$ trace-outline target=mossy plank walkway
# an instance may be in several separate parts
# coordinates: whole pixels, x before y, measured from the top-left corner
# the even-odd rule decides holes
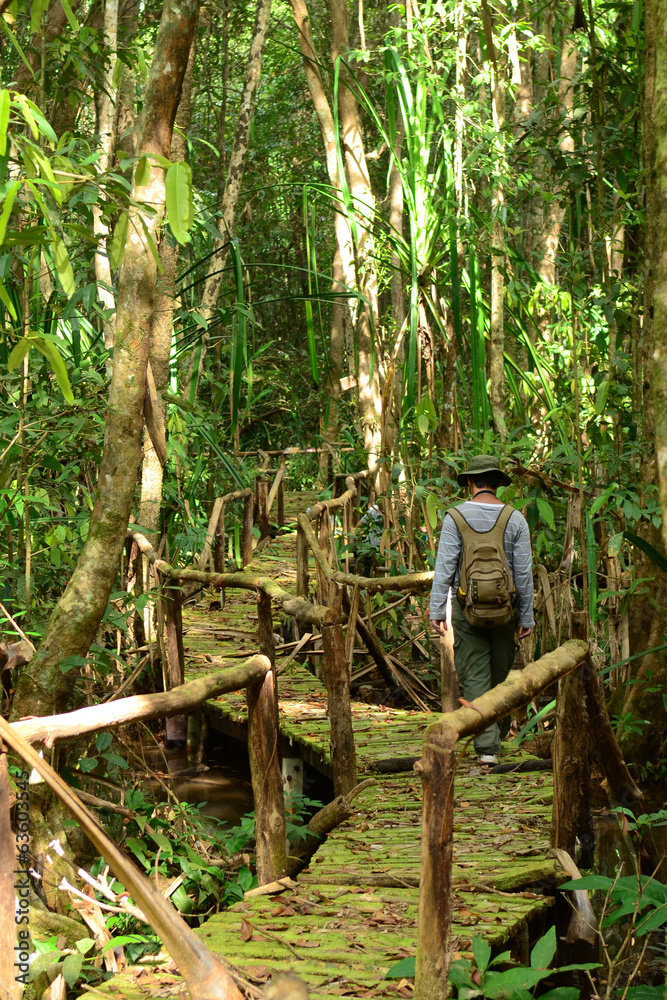
[[[383,978],[398,960],[415,954],[420,847],[421,785],[415,772],[374,776],[378,782],[355,799],[356,815],[329,835],[294,888],[276,895],[251,897],[208,919],[197,932],[208,945],[259,987],[275,972],[292,970],[306,981],[312,998],[410,996],[407,983]],[[477,765],[474,753],[463,751],[459,760],[456,786],[453,951],[467,953],[474,935],[482,935],[495,947],[510,941],[525,950],[528,925],[542,920],[551,900],[530,889],[530,885],[554,874],[554,863],[548,858],[551,793],[551,774],[487,775]],[[186,680],[212,670],[216,659],[256,652],[256,601],[249,592],[227,591],[221,608],[214,593],[184,609]],[[294,661],[278,679],[282,747],[330,774],[329,730],[325,687],[307,667]],[[430,714],[353,702],[352,710],[360,780],[370,775],[370,764],[386,757],[419,756]],[[257,553],[250,568],[293,590],[296,576],[294,534],[280,536]],[[243,737],[246,718],[244,691],[207,702],[208,723],[234,736]],[[316,494],[286,494],[287,521],[316,500]],[[178,993],[183,983],[176,977],[164,975],[145,985],[164,996]],[[112,980],[122,996],[141,996],[128,975]],[[505,760],[522,756],[508,747]]]
[[[208,944],[259,984],[270,973],[292,969],[306,980],[313,997],[394,996],[402,987],[383,976],[400,958],[415,954],[420,846],[421,784],[415,772],[393,775],[373,775],[378,782],[355,799],[356,815],[329,836],[299,879],[298,887],[275,896],[252,897],[207,920],[198,932]],[[461,754],[456,790],[453,947],[467,952],[473,935],[482,934],[495,946],[518,937],[548,906],[550,900],[524,887],[554,874],[554,863],[548,858],[551,785],[550,774],[487,775],[477,766],[474,754]],[[226,591],[222,610],[206,601],[184,610],[187,679],[211,668],[210,659],[255,651],[256,605],[253,594]],[[306,666],[293,661],[278,679],[281,735],[299,755],[325,772],[331,773],[326,687]],[[372,763],[387,757],[418,756],[431,714],[352,702],[359,779],[369,775]],[[280,536],[255,555],[251,569],[277,579],[287,589],[293,589],[295,578],[295,535]],[[246,716],[243,691],[207,702],[209,723],[232,735],[242,734]],[[288,496],[286,508],[289,517],[316,499]],[[506,759],[521,756],[508,748]]]

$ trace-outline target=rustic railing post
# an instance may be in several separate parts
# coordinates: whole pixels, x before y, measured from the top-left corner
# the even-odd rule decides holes
[[[247,566],[252,560],[252,540],[253,536],[252,532],[254,519],[254,500],[252,492],[243,499],[244,501],[242,541],[242,567]]]
[[[260,540],[264,539],[268,535],[269,531],[268,504],[268,482],[264,479],[257,479],[257,498],[258,510],[257,515],[258,525],[260,532]]]
[[[322,625],[323,661],[323,669],[328,698],[328,712],[331,736],[331,754],[334,782],[334,796],[345,795],[357,784],[356,757],[350,699],[350,665],[348,659],[344,633],[341,622],[342,602],[342,588],[332,581],[329,586],[329,611]]]
[[[168,688],[170,690],[183,684],[185,679],[182,613],[182,590],[176,581],[166,580],[163,589],[167,636],[167,669],[166,673]],[[165,746],[169,748],[174,747],[185,747],[187,739],[187,715],[167,717]]]
[[[225,547],[226,543],[225,530],[225,504],[222,502],[214,536],[214,570],[218,573],[224,573],[225,569],[226,556]]]
[[[286,875],[286,829],[283,786],[278,748],[278,709],[275,670],[275,656],[271,607],[271,598],[259,590],[258,595],[258,636],[260,653],[269,658],[272,668],[261,681],[250,684],[246,690],[248,710],[248,745],[254,801],[258,881],[261,886]]]
[[[562,849],[575,859],[577,839],[582,847],[579,862],[582,867],[590,867],[594,843],[589,801],[588,722],[583,674],[583,667],[579,668],[558,681],[555,736],[552,752],[554,790],[551,835],[552,847]],[[586,612],[571,612],[570,638],[588,641],[588,616]]]
[[[280,466],[282,474],[278,489],[278,509],[277,516],[278,526],[281,527],[285,525],[284,500],[284,490],[286,471],[286,455],[282,453]]]
[[[450,937],[452,914],[452,874],[453,840],[454,788],[456,764],[455,744],[458,734],[454,731],[449,739],[438,732],[430,739],[427,731],[422,757],[414,766],[422,779],[423,799],[417,958],[414,998],[418,1000],[440,1000],[448,995],[448,974],[450,959]]]
[[[296,585],[296,592],[298,596],[308,597],[309,572],[308,567],[309,557],[307,541],[302,526],[298,525],[297,530],[296,553],[296,570],[297,574]]]

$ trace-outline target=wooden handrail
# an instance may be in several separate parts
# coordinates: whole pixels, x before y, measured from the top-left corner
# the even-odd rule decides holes
[[[198,678],[166,692],[134,696],[53,716],[39,717],[11,723],[12,729],[29,742],[46,741],[50,744],[58,740],[110,727],[188,712],[210,699],[224,693],[230,693],[262,680],[271,668],[270,661],[263,655],[255,654],[240,665],[230,661],[221,661],[219,665],[224,668],[211,675]]]
[[[575,669],[583,662],[588,652],[588,642],[574,639],[554,650],[465,706],[443,716],[426,729],[422,757],[414,766],[421,776],[423,789],[422,836],[417,961],[414,1000],[438,1000],[447,994],[452,903],[452,872],[454,785],[456,762],[455,747],[459,740],[482,731],[494,722],[533,700],[539,692]]]

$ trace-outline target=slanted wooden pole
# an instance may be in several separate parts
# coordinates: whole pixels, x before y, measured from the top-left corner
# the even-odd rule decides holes
[[[23,992],[23,985],[17,981],[17,976],[23,973],[27,976],[29,970],[28,957],[30,949],[28,939],[28,900],[27,853],[16,856],[16,835],[11,829],[9,779],[6,749],[0,740],[0,984],[3,1000],[19,1000]],[[22,836],[29,835],[29,798],[28,771],[17,782],[17,833]],[[17,952],[17,931],[22,934],[18,942],[19,947]],[[26,869],[26,874],[22,876],[21,869]],[[23,842],[28,846],[29,838]],[[25,914],[25,923],[21,917]]]
[[[454,656],[454,638],[451,620],[451,594],[448,599],[446,614],[448,627],[445,635],[439,637],[441,676],[441,705],[443,713],[454,711],[458,708],[459,688],[458,679],[455,667]]]
[[[577,840],[581,848],[579,862],[582,867],[589,867],[592,861],[594,843],[589,801],[588,720],[582,666],[560,679],[558,685],[555,738],[552,750],[554,793],[551,833],[551,846],[565,851],[575,859]],[[572,612],[570,630],[571,638],[588,641],[588,616],[586,612]]]
[[[167,635],[167,679],[168,691],[183,685],[185,679],[182,613],[182,589],[171,581],[166,581],[164,588],[164,601]],[[166,747],[185,746],[187,739],[187,716],[183,715],[169,717],[166,721]]]
[[[268,536],[269,530],[268,505],[268,484],[266,480],[262,479],[257,479],[257,497],[258,509],[257,516],[260,533],[260,541]]]
[[[308,564],[309,559],[308,550],[308,545],[303,527],[299,524],[297,528],[296,559],[296,569],[297,573],[296,586],[296,591],[297,595],[307,598],[309,577]]]
[[[254,518],[254,502],[253,495],[251,494],[244,498],[243,526],[242,533],[242,567],[249,565],[252,560],[252,533]]]
[[[248,745],[254,802],[258,882],[263,885],[283,877],[286,873],[286,828],[283,787],[278,747],[278,709],[275,670],[275,655],[270,597],[258,591],[258,633],[260,653],[269,658],[272,668],[262,680],[247,687],[248,722]]]
[[[335,796],[345,795],[357,784],[356,757],[350,699],[350,681],[351,675],[343,629],[341,624],[342,592],[340,585],[332,583],[329,590],[329,613],[322,626],[322,639],[324,654],[324,676],[328,698],[328,714],[330,723],[331,753]]]

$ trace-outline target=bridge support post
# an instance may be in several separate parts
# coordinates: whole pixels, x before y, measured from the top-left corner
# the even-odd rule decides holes
[[[322,639],[324,654],[324,676],[328,698],[328,710],[331,732],[331,756],[333,769],[335,797],[348,794],[357,784],[356,757],[350,700],[350,663],[348,659],[344,633],[341,622],[342,588],[334,582],[329,583],[329,605],[331,620],[322,623]]]
[[[244,498],[243,526],[242,537],[242,567],[247,566],[252,560],[252,533],[254,517],[254,499],[252,494]]]
[[[580,845],[579,865],[586,868],[592,864],[594,842],[589,800],[588,730],[589,724],[583,674],[583,667],[559,679],[556,712],[556,730],[552,752],[554,792],[551,835],[552,846],[563,850],[575,859],[577,840]],[[588,617],[586,612],[572,612],[570,626],[571,638],[588,641]]]
[[[261,681],[254,682],[247,687],[248,725],[248,745],[254,802],[258,882],[263,885],[283,877],[286,873],[286,830],[283,785],[278,748],[278,708],[275,669],[275,657],[271,608],[271,598],[260,591],[258,595],[258,616],[259,652],[270,659],[272,668]]]
[[[448,974],[450,959],[453,839],[454,791],[456,760],[454,748],[457,733],[451,743],[438,735],[425,742],[422,757],[413,767],[421,776],[423,791],[422,835],[417,959],[414,1000],[441,1000],[448,995]]]
[[[268,535],[269,531],[268,504],[268,484],[266,480],[262,479],[256,480],[257,489],[258,517],[258,524],[260,532],[260,540],[264,539]]]
[[[297,569],[296,590],[297,595],[308,598],[308,582],[309,578],[308,565],[308,546],[302,526],[298,524],[297,531],[296,554]]]

